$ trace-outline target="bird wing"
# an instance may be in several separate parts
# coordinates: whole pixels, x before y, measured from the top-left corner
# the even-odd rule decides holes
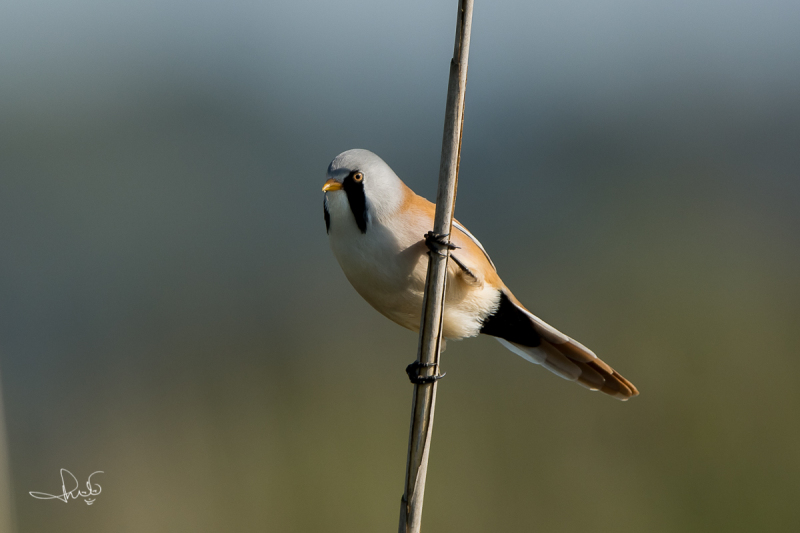
[[[453,219],[453,226],[455,230],[451,231],[450,242],[458,247],[450,253],[451,261],[450,271],[469,285],[476,286],[482,286],[484,282],[499,289],[502,285],[494,264],[482,244],[457,220]],[[419,239],[432,227],[435,214],[435,205],[426,199],[416,194],[406,187],[404,202],[400,210],[405,214],[405,227],[411,230],[412,239]]]
[[[461,232],[471,240],[480,250],[493,269],[496,271],[496,267],[488,254],[483,246],[474,235],[470,232],[460,223],[457,220],[453,219],[453,226]]]
[[[450,239],[451,243],[459,247],[450,253],[452,267],[462,280],[469,284],[478,287],[486,283],[498,289],[502,288],[502,282],[499,277],[494,264],[482,244],[460,223],[454,219],[453,224],[454,231],[451,232]]]

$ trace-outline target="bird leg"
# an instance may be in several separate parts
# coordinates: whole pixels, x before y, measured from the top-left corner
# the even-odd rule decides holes
[[[449,234],[437,234],[432,231],[428,231],[424,236],[424,242],[429,249],[429,253],[435,253],[441,256],[447,256],[443,251],[445,249],[454,250],[459,248],[459,247],[449,242]]]
[[[447,373],[435,374],[431,376],[425,376],[420,374],[420,370],[424,368],[437,367],[437,363],[422,363],[418,361],[414,361],[406,367],[406,372],[412,384],[420,384],[433,383],[444,377]]]

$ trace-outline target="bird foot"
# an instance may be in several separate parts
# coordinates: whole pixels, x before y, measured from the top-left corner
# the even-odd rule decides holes
[[[430,252],[435,253],[441,256],[447,256],[443,251],[445,249],[454,250],[460,248],[449,241],[449,234],[437,234],[432,231],[428,231],[424,236],[424,241]]]
[[[408,365],[406,371],[410,381],[414,384],[422,384],[433,383],[444,377],[447,373],[436,374],[429,376],[420,375],[420,370],[424,368],[437,367],[436,363],[420,363],[419,361],[415,361]]]

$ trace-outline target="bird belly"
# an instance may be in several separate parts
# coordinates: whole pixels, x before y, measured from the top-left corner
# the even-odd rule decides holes
[[[413,331],[419,331],[428,260],[427,247],[421,239],[398,242],[397,233],[375,225],[366,234],[352,235],[341,238],[331,231],[331,244],[333,251],[345,275],[356,290],[372,307],[394,322]],[[451,340],[474,336],[479,333],[484,318],[492,312],[499,300],[499,291],[487,285],[477,287],[465,284],[455,273],[457,268],[451,260],[448,270],[448,282],[443,322],[443,336]]]
[[[402,326],[412,330],[418,330],[420,323],[420,313],[422,302],[427,262],[426,249],[423,243],[421,249],[417,244],[405,245],[396,241],[393,236],[379,227],[371,227],[367,234],[339,236],[331,232],[331,247],[345,275],[357,292],[373,307],[388,318]]]

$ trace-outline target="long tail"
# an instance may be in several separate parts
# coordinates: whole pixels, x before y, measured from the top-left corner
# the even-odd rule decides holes
[[[509,291],[503,289],[497,311],[484,321],[481,333],[497,337],[498,341],[513,352],[529,361],[543,366],[560,377],[577,383],[591,390],[598,390],[623,401],[639,394],[635,386],[599,358],[589,349],[560,332],[529,312]]]

